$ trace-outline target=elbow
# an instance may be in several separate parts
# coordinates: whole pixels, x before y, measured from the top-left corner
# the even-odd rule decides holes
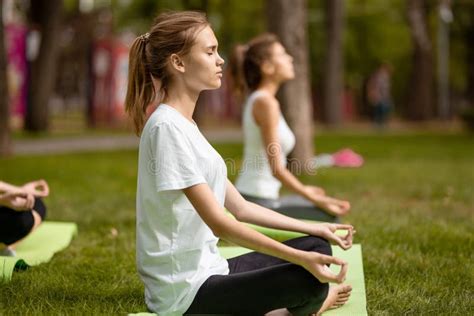
[[[232,216],[233,216],[235,220],[239,221],[243,221],[243,218],[245,211],[242,210],[242,208],[239,208],[238,211],[236,211],[232,212]]]
[[[229,225],[223,222],[217,222],[212,225],[208,225],[212,232],[217,238],[224,239],[228,236],[230,229],[229,230]]]
[[[217,238],[224,240],[230,240],[231,238],[230,239],[231,234],[230,229],[223,227],[215,227],[210,229],[212,230],[214,236]]]
[[[210,226],[208,225],[212,232],[215,237],[219,238],[223,238],[224,234],[225,235],[224,231],[226,231],[219,225]]]
[[[234,236],[240,220],[237,219],[237,216],[235,219],[227,216],[223,220],[216,222],[211,225],[208,225],[215,236],[218,238],[226,240],[232,240],[232,236]]]
[[[278,179],[281,180],[284,168],[282,165],[278,164],[274,164],[272,165],[271,166],[271,171],[273,176]]]
[[[245,204],[238,208],[238,211],[233,213],[233,215],[237,221],[246,223],[248,222],[250,217],[248,216],[251,214],[249,213],[254,211],[253,203],[248,201],[244,200]]]

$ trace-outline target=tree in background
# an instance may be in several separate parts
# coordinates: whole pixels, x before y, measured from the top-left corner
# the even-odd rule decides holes
[[[324,99],[323,103],[326,122],[330,124],[339,124],[342,120],[342,110],[341,106],[343,87],[343,53],[342,38],[344,26],[344,4],[343,0],[326,0],[327,35],[326,40],[326,58],[324,76],[324,89],[323,93]]]
[[[470,1],[453,1],[453,10],[454,16],[451,39],[453,43],[451,47],[454,52],[449,56],[451,57],[450,64],[454,66],[450,68],[451,72],[451,76],[450,81],[458,83],[459,89],[464,96],[464,99],[467,100],[467,106],[471,107],[474,112],[474,2]],[[461,76],[465,70],[465,76]]]
[[[53,91],[56,77],[57,60],[59,53],[59,46],[61,26],[61,20],[63,8],[63,0],[32,0],[30,3],[30,10],[29,14],[31,23],[39,27],[41,38],[37,58],[31,62],[29,99],[25,121],[25,129],[31,131],[44,131],[48,129],[49,125],[49,118],[48,103]]]
[[[0,156],[5,156],[11,154],[10,126],[10,111],[8,95],[7,74],[6,52],[4,31],[3,16],[3,0],[0,0]]]
[[[413,44],[413,61],[411,73],[409,80],[408,91],[408,95],[406,112],[409,119],[420,120],[427,119],[432,116],[434,111],[433,98],[433,84],[434,80],[433,73],[433,57],[432,46],[429,34],[427,17],[428,13],[426,0],[408,0],[407,7],[408,22],[410,27]]]
[[[268,21],[268,29],[277,35],[289,53],[294,59],[294,64],[296,79],[284,84],[278,95],[278,98],[282,107],[282,111],[296,137],[296,145],[291,157],[301,161],[299,162],[307,161],[313,156],[314,152],[312,133],[312,112],[309,70],[310,72],[308,52],[309,53],[307,31],[308,27],[307,22],[307,0],[296,0],[292,1],[282,0],[266,0],[266,9]]]

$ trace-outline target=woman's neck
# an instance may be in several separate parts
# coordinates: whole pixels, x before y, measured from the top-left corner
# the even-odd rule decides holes
[[[260,84],[257,89],[258,90],[264,91],[274,96],[275,96],[281,84],[281,83],[273,81],[274,80],[265,80],[264,78]]]
[[[167,105],[171,106],[177,110],[186,118],[192,122],[194,120],[192,119],[199,94],[199,92],[186,91],[186,89],[176,89],[171,86],[168,91],[168,95],[163,99],[163,103],[167,104]]]

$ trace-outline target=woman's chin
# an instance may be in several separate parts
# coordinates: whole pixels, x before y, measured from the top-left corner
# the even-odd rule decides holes
[[[210,85],[209,90],[212,90],[217,89],[221,87],[221,80],[219,79],[218,81]]]

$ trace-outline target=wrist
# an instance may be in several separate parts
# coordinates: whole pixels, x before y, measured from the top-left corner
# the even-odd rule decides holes
[[[322,230],[320,224],[305,222],[303,223],[305,223],[307,227],[306,228],[308,234],[312,236],[315,236],[324,237],[322,233]]]
[[[306,185],[302,185],[298,190],[298,193],[305,198],[309,200],[311,200],[312,196],[310,189]]]
[[[308,252],[306,251],[294,249],[296,250],[296,254],[295,258],[297,258],[292,262],[300,266],[306,267],[308,260]]]

